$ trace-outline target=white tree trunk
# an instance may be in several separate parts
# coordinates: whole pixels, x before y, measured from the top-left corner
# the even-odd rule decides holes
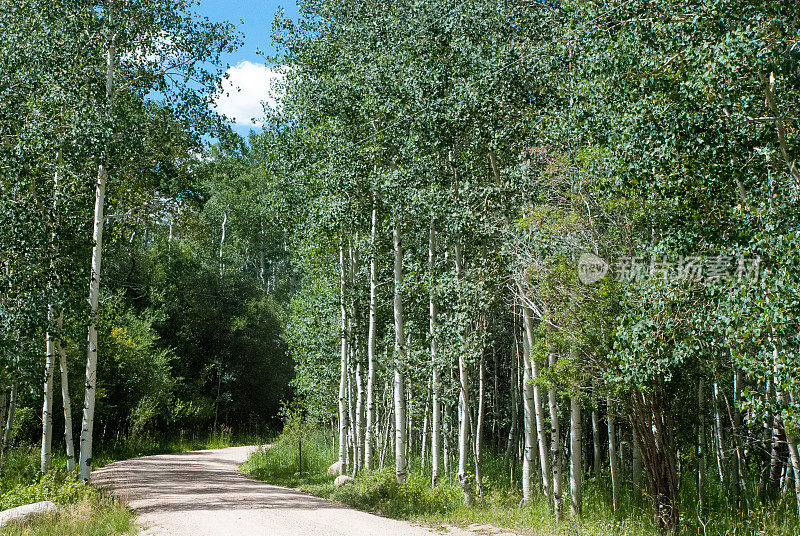
[[[101,157],[96,183],[93,236],[94,245],[92,255],[89,301],[90,307],[90,317],[88,329],[87,360],[84,405],[81,432],[81,441],[79,475],[84,482],[88,482],[91,478],[94,417],[97,373],[97,318],[99,307],[100,281],[102,254],[102,239],[104,224],[104,204],[107,174],[105,161],[107,150]],[[116,30],[112,30],[106,61],[106,103],[110,108],[114,93],[114,73],[116,57]],[[108,26],[113,28],[114,22],[113,12],[109,12]]]
[[[339,262],[340,266],[340,283],[341,341],[340,366],[340,377],[338,407],[339,427],[339,461],[341,468],[341,474],[347,474],[347,436],[349,415],[347,404],[347,392],[348,354],[348,322],[346,296],[346,275],[347,271],[345,257],[344,239],[342,235],[340,242]]]
[[[579,520],[582,516],[582,468],[581,417],[581,408],[579,396],[572,395],[570,399],[570,466],[571,514],[574,518]]]
[[[403,273],[402,269],[403,251],[399,226],[399,220],[396,216],[393,234],[394,260],[394,310],[395,344],[394,394],[395,416],[395,466],[397,482],[402,484],[405,479],[407,472],[406,445],[407,440],[406,419],[407,409],[406,405],[404,368],[405,354],[405,343],[404,318],[402,297]]]
[[[703,379],[698,380],[698,424],[697,447],[697,488],[698,512],[701,516],[704,511],[704,507],[706,460],[706,435],[705,412],[705,395]]]
[[[11,443],[18,395],[18,381],[15,377],[12,381],[10,402],[9,400],[7,415],[0,423],[4,427],[1,441],[0,442],[0,459],[1,461],[5,452],[9,447]]]
[[[530,338],[527,333],[523,338],[523,383],[522,387],[523,399],[523,414],[524,448],[522,462],[522,479],[523,499],[524,503],[530,501],[532,493],[531,486],[534,453],[536,438],[534,399],[534,388],[532,382],[532,374],[530,352]],[[527,321],[524,326],[527,328]]]
[[[44,385],[44,398],[42,414],[42,432],[40,470],[43,473],[50,469],[52,461],[52,443],[53,401],[55,353],[55,339],[53,334],[50,329],[45,333],[46,349],[45,376]],[[54,311],[52,306],[48,308],[48,323],[51,327],[54,320]]]
[[[469,451],[470,410],[469,399],[469,376],[463,348],[458,353],[459,377],[459,419],[458,450],[458,479],[464,494],[465,501],[468,505],[472,503],[473,497],[470,483],[467,474],[467,467]],[[459,283],[463,280],[463,268],[460,244],[455,243],[455,260],[456,276]]]
[[[0,384],[0,424],[2,424],[3,432],[5,431],[6,413],[9,408],[10,404],[6,405],[8,401],[7,396],[7,386],[1,383]],[[4,456],[5,446],[4,433],[0,434],[0,467],[2,467],[2,463]]]
[[[219,252],[219,269],[220,277],[224,274],[224,263],[223,248],[226,237],[227,211],[223,215],[223,220],[221,226],[221,234]]]
[[[533,388],[534,410],[536,418],[536,425],[539,448],[543,488],[546,505],[548,511],[552,511],[553,504],[550,461],[549,454],[548,440],[545,429],[545,416],[540,385],[534,384]],[[534,333],[533,320],[530,309],[525,305],[523,308],[526,331],[529,347],[533,348],[534,342]],[[540,372],[538,360],[534,358],[531,361],[532,380],[535,382],[539,377]]]
[[[599,481],[601,473],[601,462],[600,433],[600,420],[599,411],[597,406],[598,402],[594,402],[593,408],[591,416],[592,422],[593,457],[593,467],[595,479]]]
[[[352,306],[351,311],[351,319],[349,323],[351,341],[351,353],[356,365],[354,381],[355,381],[356,397],[354,412],[355,419],[354,424],[354,459],[353,468],[354,474],[360,470],[363,462],[364,428],[364,393],[363,370],[360,348],[360,318],[357,299],[354,295],[351,299]],[[356,239],[350,244],[350,288],[355,289],[356,275],[359,270],[360,259],[355,242],[359,239],[356,233]]]
[[[795,483],[795,489],[798,511],[800,513],[800,451],[798,447],[797,439],[791,434],[787,433],[786,435],[791,464]]]
[[[798,512],[800,515],[800,451],[798,447],[797,439],[784,424],[784,429],[789,455],[789,461],[794,476],[796,497]],[[784,406],[787,402],[784,394],[780,388],[781,383],[778,374],[779,352],[771,334],[769,337],[773,351],[773,368],[775,376],[774,383],[776,400],[779,406]],[[788,472],[789,468],[787,466],[787,482],[788,480]]]
[[[483,499],[481,462],[483,443],[483,429],[485,417],[485,359],[482,351],[479,363],[478,400],[478,404],[476,422],[474,434],[475,468],[475,476],[477,491],[482,502]]]
[[[436,338],[436,334],[438,319],[438,305],[434,288],[435,276],[435,259],[437,243],[435,224],[432,217],[429,235],[429,273],[430,281],[429,318],[430,349],[431,353],[432,383],[432,422],[431,445],[432,477],[432,485],[436,486],[440,477],[440,468],[441,462],[440,457],[441,449],[440,445],[441,433],[440,382],[438,360],[438,342]]]
[[[640,447],[635,433],[632,433],[632,458],[633,456],[632,465],[632,482],[634,491],[637,497],[637,499],[641,492],[642,455]]]
[[[75,451],[72,426],[71,398],[69,391],[69,384],[66,354],[59,338],[56,342],[55,349],[58,355],[61,377],[61,387],[65,427],[65,432],[64,436],[65,440],[67,469],[70,474],[74,473],[76,468]],[[60,332],[63,324],[63,315],[59,314],[58,327]]]
[[[609,459],[611,472],[612,486],[612,498],[614,511],[617,512],[619,505],[619,491],[620,481],[618,463],[618,458],[615,421],[614,417],[613,402],[612,398],[608,395],[607,400],[607,416],[609,443]]]
[[[553,473],[553,491],[554,511],[557,520],[561,520],[563,516],[562,483],[562,462],[560,434],[560,426],[558,412],[557,400],[555,388],[551,387],[548,391],[548,397],[551,422],[551,440],[550,444],[551,452],[551,461]],[[556,364],[557,356],[552,351],[549,355],[549,366],[553,368]]]
[[[371,237],[370,284],[369,325],[368,330],[367,353],[368,365],[366,403],[366,418],[365,443],[364,448],[365,468],[370,471],[374,466],[374,460],[376,416],[375,411],[376,348],[377,282],[377,253],[376,249],[377,227],[377,198],[373,198]]]

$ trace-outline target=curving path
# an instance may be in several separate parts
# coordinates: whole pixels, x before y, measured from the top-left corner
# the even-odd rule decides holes
[[[345,506],[290,489],[269,485],[249,478],[239,473],[238,468],[257,447],[233,447],[233,448],[144,457],[115,463],[93,472],[93,483],[111,490],[134,509],[144,530],[143,535],[156,536],[252,536],[273,535],[310,536],[428,536],[441,533],[419,526],[350,509]],[[451,528],[450,535],[475,535],[472,531]],[[499,534],[487,527],[481,527],[480,533]]]

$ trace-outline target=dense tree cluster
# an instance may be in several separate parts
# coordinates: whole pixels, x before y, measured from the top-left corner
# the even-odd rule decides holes
[[[794,488],[800,505],[798,310],[798,226],[797,113],[800,84],[797,3],[740,1],[526,2],[329,2],[303,1],[300,21],[278,17],[273,30],[285,69],[285,95],[267,140],[301,198],[291,219],[293,257],[302,281],[291,303],[286,336],[297,364],[295,386],[309,416],[339,426],[339,459],[348,472],[394,463],[398,481],[405,479],[411,455],[431,464],[434,485],[444,475],[457,474],[467,502],[482,493],[481,456],[488,448],[504,450],[507,464],[521,463],[521,483],[526,501],[540,488],[554,516],[581,515],[582,478],[609,465],[615,507],[624,481],[652,498],[655,523],[665,530],[677,530],[683,506],[701,517],[712,488],[746,509]]]

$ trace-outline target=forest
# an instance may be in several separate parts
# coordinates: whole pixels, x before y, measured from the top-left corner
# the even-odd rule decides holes
[[[278,53],[263,58],[277,74],[277,104],[265,104],[263,128],[242,138],[209,106],[225,72],[220,56],[240,46],[236,26],[196,16],[187,0],[0,0],[0,415],[4,481],[14,472],[13,455],[37,455],[37,479],[54,469],[89,483],[95,456],[137,442],[217,435],[281,438],[247,462],[252,475],[391,515],[374,497],[382,485],[407,502],[397,517],[445,520],[478,519],[537,534],[787,535],[800,533],[800,84],[800,3],[792,1],[716,0],[399,0],[395,2],[300,0],[298,18],[278,11],[269,29]],[[355,484],[338,491],[323,474],[333,461]],[[310,454],[270,472],[279,455],[291,456],[298,435]],[[2,483],[0,509],[19,503]],[[318,464],[306,481],[303,463]]]

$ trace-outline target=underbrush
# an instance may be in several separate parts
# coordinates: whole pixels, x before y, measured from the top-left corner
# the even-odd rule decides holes
[[[610,486],[604,479],[586,478],[583,491],[583,519],[579,522],[569,517],[569,481],[563,483],[565,520],[558,522],[547,510],[539,491],[528,504],[522,504],[520,490],[511,483],[510,474],[503,462],[502,455],[484,454],[483,497],[478,497],[472,506],[465,506],[461,489],[453,475],[444,475],[435,489],[430,486],[430,472],[422,467],[418,459],[412,459],[411,469],[404,483],[397,484],[393,466],[358,473],[352,485],[337,488],[333,486],[334,476],[327,474],[327,468],[338,459],[328,435],[319,431],[305,430],[294,422],[272,447],[259,449],[241,468],[243,472],[265,482],[296,488],[358,509],[396,518],[436,525],[490,525],[512,529],[527,534],[593,536],[660,536],[653,522],[649,501],[645,494],[636,494],[628,484],[621,490],[618,510],[614,512]],[[791,536],[800,535],[797,517],[793,505],[784,498],[758,499],[750,513],[737,506],[723,490],[708,489],[707,512],[698,517],[691,483],[682,487],[682,514],[680,534],[686,536]],[[302,441],[302,474],[299,463],[300,441]]]
[[[43,475],[39,473],[39,450],[32,446],[20,446],[7,452],[0,473],[0,511],[28,504],[49,500],[59,506],[58,514],[39,516],[24,524],[17,523],[0,528],[0,536],[31,535],[51,536],[80,535],[105,536],[135,534],[136,530],[133,514],[129,509],[117,501],[105,496],[96,488],[84,485],[66,471],[66,462],[62,459],[55,459],[54,468]]]

